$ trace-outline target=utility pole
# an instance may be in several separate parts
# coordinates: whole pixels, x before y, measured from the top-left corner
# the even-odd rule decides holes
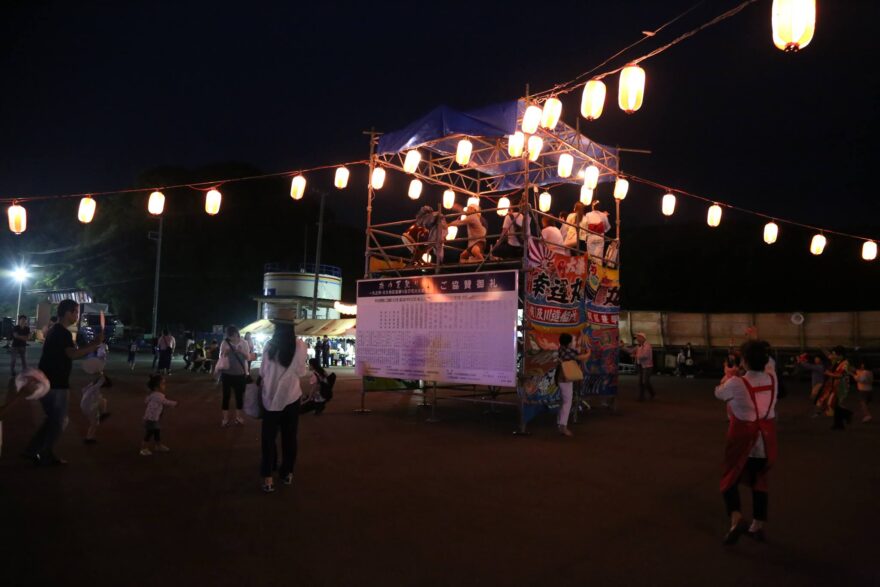
[[[321,194],[319,212],[317,240],[316,251],[313,296],[312,319],[316,319],[317,315],[317,306],[319,283],[322,245],[323,220],[326,192],[322,190]]]
[[[154,283],[154,295],[152,313],[152,333],[155,337],[157,333],[158,303],[160,280],[160,271],[162,244],[163,228],[163,217],[159,215],[159,228],[158,233],[150,232],[147,237],[157,241],[157,248]],[[156,234],[155,239],[152,235]]]

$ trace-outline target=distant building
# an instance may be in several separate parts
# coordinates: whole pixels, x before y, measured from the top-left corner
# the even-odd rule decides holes
[[[265,264],[264,271],[262,294],[254,298],[257,303],[257,319],[268,318],[277,308],[293,309],[298,317],[302,319],[311,318],[315,276],[315,266],[310,264],[286,265],[275,263]],[[342,285],[342,270],[337,266],[321,265],[319,270],[317,319],[334,319],[341,316],[334,308],[334,303],[341,301]]]

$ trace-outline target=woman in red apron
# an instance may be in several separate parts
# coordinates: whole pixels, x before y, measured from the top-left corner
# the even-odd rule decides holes
[[[742,348],[743,367],[747,370],[745,375],[730,378],[716,388],[715,393],[716,397],[726,402],[730,419],[726,440],[723,472],[720,487],[731,524],[730,529],[724,538],[724,544],[733,545],[744,532],[757,540],[764,540],[763,526],[767,518],[768,496],[768,471],[776,461],[777,449],[775,410],[778,389],[775,375],[763,372],[768,360],[767,345],[764,341],[747,341]],[[753,520],[750,526],[746,525],[742,515],[738,487],[739,483],[744,483],[752,488],[753,502]]]

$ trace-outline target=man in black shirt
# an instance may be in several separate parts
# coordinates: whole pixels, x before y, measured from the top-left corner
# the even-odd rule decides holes
[[[16,360],[20,359],[22,366],[22,370],[27,369],[26,350],[30,334],[30,330],[28,324],[28,317],[21,314],[18,318],[18,323],[13,329],[13,339],[11,345],[12,358],[11,361],[11,373],[13,377],[16,375]]]
[[[65,461],[54,454],[54,446],[61,434],[67,413],[69,389],[69,379],[72,366],[72,360],[83,357],[96,350],[103,341],[103,332],[99,332],[92,343],[78,349],[69,328],[78,322],[79,314],[79,304],[73,300],[65,299],[58,306],[58,322],[48,330],[38,368],[47,376],[50,383],[50,390],[40,401],[47,418],[32,439],[25,454],[39,464],[64,465]]]

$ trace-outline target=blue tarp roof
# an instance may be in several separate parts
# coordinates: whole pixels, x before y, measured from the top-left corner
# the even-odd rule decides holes
[[[466,112],[457,111],[447,106],[439,106],[423,117],[396,131],[384,134],[379,138],[378,155],[389,155],[420,147],[445,155],[455,154],[459,135],[488,138],[504,138],[516,132],[518,120],[526,107],[523,99],[494,105]],[[539,185],[558,183],[580,183],[576,173],[594,160],[604,160],[609,152],[614,158],[613,169],[617,171],[617,150],[594,142],[585,136],[578,134],[573,146],[588,157],[571,152],[575,159],[574,172],[570,178],[562,178],[553,173],[530,173],[530,182]],[[494,190],[501,191],[515,189],[523,185],[523,162],[521,158],[505,157],[490,164],[471,163],[471,167],[483,173],[494,176],[505,175],[497,183]],[[559,155],[544,156],[545,165],[555,165]],[[603,173],[599,181],[611,181],[611,174]],[[452,137],[444,142],[444,137]]]

